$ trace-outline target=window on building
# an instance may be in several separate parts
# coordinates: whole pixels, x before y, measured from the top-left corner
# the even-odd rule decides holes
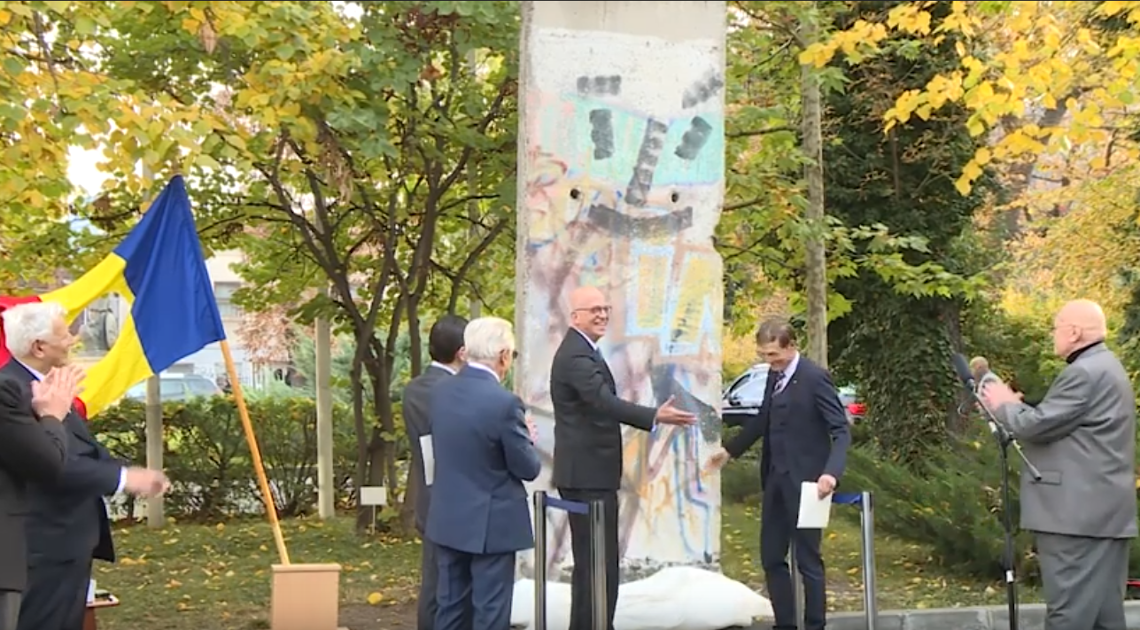
[[[214,291],[220,314],[224,318],[235,318],[241,316],[241,309],[232,303],[232,298],[234,294],[240,287],[240,283],[232,282],[216,282],[214,285]]]

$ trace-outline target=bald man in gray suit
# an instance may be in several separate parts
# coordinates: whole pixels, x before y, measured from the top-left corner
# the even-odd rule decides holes
[[[1009,387],[999,382],[987,384],[982,396],[1011,435],[1020,441],[1026,457],[1040,470],[1040,482],[1023,473],[1020,494],[1022,529],[1034,532],[1046,599],[1046,630],[1127,630],[1123,601],[1131,541],[1138,533],[1135,465],[1136,403],[1128,372],[1104,343],[1107,333],[1105,316],[1098,305],[1085,299],[1067,303],[1055,317],[1053,331],[1054,351],[1068,362],[1036,409],[1023,403]]]

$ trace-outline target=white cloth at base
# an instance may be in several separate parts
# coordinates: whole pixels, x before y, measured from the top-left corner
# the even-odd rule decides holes
[[[693,567],[670,567],[660,570],[649,578],[621,584],[614,622],[615,630],[716,630],[736,626],[749,627],[757,619],[773,619],[774,613],[769,601],[743,584],[718,573]],[[547,582],[547,630],[569,630],[570,584]],[[515,582],[511,615],[511,627],[534,629],[534,580],[524,579]]]

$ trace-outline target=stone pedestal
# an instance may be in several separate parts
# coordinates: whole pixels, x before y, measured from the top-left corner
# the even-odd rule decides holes
[[[272,568],[272,580],[270,626],[272,630],[338,630],[339,602],[339,583],[341,568],[340,564],[292,564],[286,565],[274,564]]]

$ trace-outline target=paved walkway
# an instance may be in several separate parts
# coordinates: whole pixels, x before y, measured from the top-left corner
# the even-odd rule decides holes
[[[891,611],[880,611],[874,630],[1007,630],[1009,626],[1007,606]],[[1044,604],[1022,604],[1019,608],[1019,630],[1044,630]],[[861,613],[833,613],[828,616],[828,630],[868,630],[865,615]],[[1140,630],[1140,601],[1129,601],[1125,603],[1128,628],[1132,630]],[[769,624],[759,624],[749,630],[768,630]]]

